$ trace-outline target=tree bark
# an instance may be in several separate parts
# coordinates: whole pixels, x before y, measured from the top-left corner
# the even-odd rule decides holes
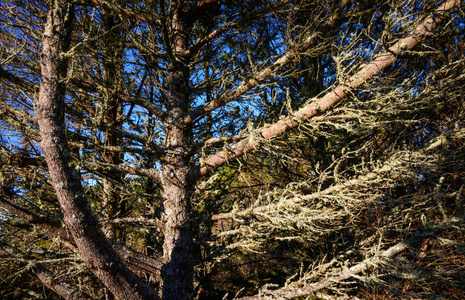
[[[162,176],[164,203],[164,209],[166,220],[164,231],[165,237],[163,248],[165,264],[162,269],[162,276],[163,282],[162,287],[163,299],[183,300],[193,298],[193,265],[190,251],[192,242],[191,229],[187,226],[182,226],[188,221],[190,212],[190,204],[187,194],[189,187],[187,180],[187,175],[189,168],[190,130],[182,121],[189,111],[189,79],[188,58],[183,55],[188,46],[186,30],[186,22],[182,2],[172,1],[171,6],[176,8],[171,21],[171,42],[173,53],[169,74],[169,90],[167,106],[167,116],[164,123],[166,136],[165,145],[166,153]]]
[[[70,166],[70,154],[65,133],[64,107],[65,93],[65,84],[68,62],[63,53],[69,49],[74,11],[72,4],[66,1],[54,1],[49,11],[45,29],[41,57],[41,78],[38,103],[36,113],[42,138],[40,145],[48,166],[50,178],[55,190],[64,217],[64,221],[70,231],[83,258],[89,268],[109,289],[118,299],[154,299],[158,296],[147,284],[130,271],[117,254],[101,230],[87,203],[81,183],[80,174]]]

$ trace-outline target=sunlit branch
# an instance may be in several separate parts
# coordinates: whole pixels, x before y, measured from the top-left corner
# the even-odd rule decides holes
[[[236,135],[232,136],[227,136],[212,138],[208,139],[197,144],[194,150],[193,149],[193,153],[198,153],[202,148],[209,147],[213,147],[225,144],[225,143],[229,143],[237,141],[242,139],[246,136],[244,135]]]
[[[379,177],[394,170],[397,164],[402,164],[401,160],[397,159],[394,164],[388,164],[367,174],[340,184],[332,186],[326,189],[306,195],[297,197],[287,200],[295,204],[318,199],[324,196],[343,191],[352,188],[357,185],[362,184]],[[194,222],[202,222],[207,220],[212,221],[218,221],[244,217],[251,216],[255,214],[262,214],[272,210],[278,209],[280,204],[278,203],[262,206],[247,209],[239,212],[231,213],[225,213],[209,216]]]
[[[411,49],[433,32],[433,30],[446,18],[446,13],[457,5],[461,1],[453,0],[449,0],[440,6],[436,11],[421,22],[407,37],[400,40],[389,48],[389,52],[384,52],[378,55],[376,59],[366,65],[354,75],[347,79],[346,83],[338,86],[324,97],[315,100],[292,115],[284,118],[260,131],[256,134],[211,156],[204,161],[204,165],[194,167],[190,172],[190,180],[194,181],[198,178],[206,175],[216,168],[245,154],[252,151],[259,146],[261,140],[268,140],[278,136],[296,127],[302,122],[318,115],[328,110],[338,103],[353,91],[362,85],[369,79],[394,62],[399,54]]]
[[[142,217],[137,217],[133,218],[127,217],[125,218],[116,218],[107,220],[106,222],[110,223],[119,224],[121,223],[126,224],[141,224],[155,227],[161,229],[164,227],[164,223],[161,221],[157,219],[146,218]]]
[[[104,145],[100,145],[93,143],[90,139],[86,139],[88,140],[84,142],[70,142],[69,144],[73,146],[81,149],[92,150],[100,150],[105,152],[124,153],[134,153],[150,155],[155,158],[159,153],[159,152],[141,147],[118,146]]]
[[[346,0],[342,2],[340,7],[334,12],[326,23],[309,36],[299,45],[295,48],[290,49],[287,53],[277,60],[270,66],[261,71],[253,77],[242,82],[241,85],[229,92],[215,99],[192,111],[183,121],[187,124],[192,122],[197,118],[208,112],[220,107],[228,103],[237,99],[253,88],[257,86],[266,79],[275,74],[280,69],[292,61],[302,53],[311,47],[317,40],[320,37],[336,26],[341,18],[343,9],[351,2]]]

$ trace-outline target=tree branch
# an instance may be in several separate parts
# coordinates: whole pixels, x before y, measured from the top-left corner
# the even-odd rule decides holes
[[[42,285],[54,292],[61,297],[66,300],[83,299],[92,299],[87,295],[83,293],[78,289],[70,286],[68,284],[59,282],[55,280],[55,275],[49,271],[40,263],[34,263],[30,268],[32,273]],[[11,251],[7,251],[0,249],[0,258],[7,258],[25,260],[22,259],[16,254]]]
[[[0,195],[0,205],[12,213],[18,216],[28,223],[31,224],[40,226],[54,236],[57,236],[75,245],[75,241],[69,232],[63,225],[62,221],[58,219],[54,220],[49,217],[40,216],[33,212],[17,204],[13,197],[4,195]],[[135,251],[126,247],[124,245],[112,242],[113,247],[126,264],[136,270],[152,274],[159,280],[161,279],[160,272],[162,264],[161,262],[146,255]]]
[[[224,25],[216,30],[215,30],[199,40],[192,46],[187,51],[186,55],[194,56],[199,50],[203,46],[210,41],[217,37],[221,34],[235,28],[237,28],[262,16],[267,13],[276,9],[290,2],[290,0],[284,0],[284,1],[277,3],[271,5],[257,11],[252,12],[248,14],[242,18],[234,22],[229,23]],[[215,1],[207,0],[205,4],[202,4],[201,7],[213,5]]]
[[[436,236],[445,229],[450,228],[450,224],[448,223],[443,223],[431,230],[414,236],[407,240],[399,243],[393,246],[376,256],[368,258],[356,265],[335,275],[312,284],[301,288],[289,289],[284,288],[271,292],[273,296],[267,297],[269,296],[258,295],[249,297],[235,298],[239,300],[280,299],[288,299],[301,297],[310,295],[322,289],[331,287],[332,285],[348,279],[357,274],[367,271],[369,267],[376,266],[394,257],[405,250],[429,237],[433,237]],[[458,222],[463,223],[463,219],[456,219],[454,223]]]
[[[144,176],[155,180],[160,181],[160,171],[154,168],[150,169],[139,168],[134,166],[129,166],[124,164],[120,164],[114,165],[116,164],[96,163],[89,163],[82,161],[77,161],[76,163],[83,168],[90,171],[106,172],[108,173],[113,172],[127,174]]]
[[[260,72],[252,78],[242,82],[240,86],[229,92],[215,99],[192,111],[183,121],[187,124],[192,122],[197,118],[217,108],[237,99],[253,88],[259,85],[262,81],[276,73],[280,69],[289,63],[300,54],[310,48],[316,41],[320,37],[338,24],[344,7],[348,5],[350,1],[344,0],[336,11],[331,16],[328,21],[315,32],[304,40],[299,46],[288,51],[287,53],[277,60],[270,66]]]
[[[332,186],[324,190],[312,193],[311,194],[293,198],[288,200],[289,201],[296,204],[303,202],[321,198],[322,196],[329,195],[335,192],[341,191],[348,188],[351,188],[359,184],[365,183],[368,181],[378,177],[393,170],[396,167],[392,165],[386,165],[363,176],[348,181],[338,185]],[[200,220],[192,221],[196,223],[207,221],[218,221],[232,219],[236,217],[244,217],[256,214],[262,214],[277,208],[279,204],[271,204],[269,205],[261,206],[247,209],[239,212],[231,213],[223,213],[204,217]]]
[[[2,78],[11,82],[12,83],[17,85],[31,93],[35,92],[34,91],[34,88],[32,84],[27,83],[24,79],[17,76],[8,71],[4,70],[0,65],[0,78]]]
[[[390,47],[388,52],[383,52],[374,60],[366,65],[358,72],[347,80],[346,83],[338,86],[329,93],[297,111],[294,115],[284,118],[260,131],[257,136],[251,136],[232,146],[213,155],[206,159],[204,165],[193,167],[189,173],[189,180],[193,182],[200,177],[207,175],[213,170],[255,149],[263,139],[268,140],[278,136],[296,127],[302,122],[318,115],[332,108],[349,94],[364,83],[369,79],[394,62],[399,54],[411,49],[433,32],[434,29],[442,22],[445,17],[447,12],[459,4],[459,0],[449,0],[438,7],[438,9],[417,26],[413,32]],[[215,99],[210,105],[212,107],[220,103]],[[310,42],[308,37],[307,41]]]
[[[154,13],[152,12],[148,13],[145,15],[141,13],[137,12],[118,6],[118,4],[112,1],[98,0],[91,0],[92,3],[97,6],[102,7],[118,15],[131,18],[135,18],[136,20],[145,22],[149,24],[160,25],[160,20],[154,17]],[[75,3],[83,6],[88,5],[87,1],[76,0]]]
[[[74,243],[74,241],[72,237],[66,229],[62,226],[62,222],[58,220],[54,220],[49,217],[40,216],[33,212],[17,204],[13,197],[5,195],[0,195],[0,205],[6,209],[10,212],[20,217],[28,223],[38,225],[48,231],[51,235],[58,236],[66,241]]]
[[[142,97],[138,96],[134,96],[129,94],[122,91],[113,91],[112,94],[115,94],[121,100],[125,102],[133,104],[138,105],[146,109],[156,117],[160,120],[164,120],[165,116],[165,112],[157,106],[146,99]],[[88,80],[81,80],[73,79],[72,82],[75,86],[88,91],[95,93],[107,88],[103,86],[92,82]]]
[[[73,288],[66,284],[55,281],[54,278],[55,276],[42,266],[42,265],[38,264],[32,267],[32,272],[39,281],[47,288],[51,290],[61,297],[66,300],[82,299],[84,300],[89,299],[93,299],[87,295],[83,295],[78,288]]]

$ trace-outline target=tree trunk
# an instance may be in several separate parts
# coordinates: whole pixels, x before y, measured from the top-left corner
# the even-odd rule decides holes
[[[150,287],[127,268],[104,235],[90,208],[87,203],[81,183],[80,174],[70,166],[70,154],[65,134],[66,130],[64,117],[65,81],[67,70],[67,58],[62,54],[69,49],[74,9],[68,1],[54,1],[49,12],[45,29],[41,57],[41,78],[38,105],[36,111],[42,138],[40,145],[48,166],[50,178],[56,192],[64,218],[65,223],[72,235],[88,268],[105,284],[118,299],[154,299],[157,295]]]
[[[105,73],[104,77],[107,88],[111,91],[107,98],[102,100],[103,104],[104,121],[107,126],[122,130],[122,102],[117,96],[121,90],[122,82],[121,76],[123,51],[120,45],[116,46],[114,41],[121,39],[121,29],[116,22],[115,18],[107,11],[103,18],[103,26],[108,34],[103,38],[104,66]],[[124,216],[126,211],[126,204],[124,200],[117,191],[117,184],[122,182],[122,175],[118,173],[110,173],[106,175],[108,179],[103,180],[103,193],[104,205],[106,209],[108,218],[112,219]],[[111,239],[121,244],[125,244],[125,232],[122,225],[109,222],[104,230],[107,236]],[[121,146],[122,140],[119,135],[112,132],[104,132],[104,146]],[[107,164],[118,164],[122,163],[121,153],[107,152],[102,155]]]
[[[189,188],[186,176],[189,169],[189,141],[190,131],[182,121],[188,112],[189,104],[189,78],[188,59],[182,55],[187,48],[187,40],[184,16],[176,1],[172,1],[172,7],[178,7],[173,16],[171,27],[172,46],[174,59],[170,62],[169,79],[169,92],[167,104],[167,117],[164,124],[166,137],[165,147],[166,151],[162,182],[163,186],[164,208],[166,218],[165,229],[165,238],[163,247],[165,264],[162,269],[163,287],[163,299],[183,300],[182,299],[193,299],[193,266],[190,252],[192,240],[191,230],[186,224],[189,218],[190,210],[190,204],[187,194]]]

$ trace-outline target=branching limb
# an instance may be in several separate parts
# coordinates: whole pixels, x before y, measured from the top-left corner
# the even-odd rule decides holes
[[[165,116],[165,112],[157,106],[144,97],[131,95],[123,91],[118,91],[117,93],[113,92],[111,93],[116,94],[119,99],[125,102],[133,104],[138,105],[146,109],[158,119],[163,120]],[[81,88],[89,92],[95,93],[106,89],[106,87],[95,83],[88,80],[79,80],[75,79],[71,81],[76,87]],[[0,76],[2,76],[2,73],[0,73]],[[5,74],[6,77],[9,74]],[[10,79],[13,80],[14,78]]]
[[[288,51],[287,53],[277,60],[270,66],[261,71],[256,75],[254,77],[242,82],[241,85],[228,93],[221,96],[213,100],[194,110],[185,118],[184,122],[187,124],[191,123],[197,118],[217,108],[237,99],[253,88],[259,85],[262,81],[276,73],[281,68],[289,63],[300,54],[310,48],[320,36],[328,32],[332,28],[336,26],[341,17],[342,11],[349,3],[350,1],[345,0],[324,25],[322,26],[315,32],[305,39],[299,46]]]
[[[2,78],[16,85],[17,85],[23,89],[29,91],[27,92],[33,93],[34,91],[34,87],[33,85],[26,82],[23,78],[19,77],[14,74],[10,72],[5,70],[0,66],[0,78]]]
[[[156,25],[160,25],[160,19],[151,11],[150,13],[146,12],[136,12],[138,11],[128,9],[124,7],[119,6],[117,2],[101,0],[90,0],[93,4],[104,8],[113,12],[121,17],[127,17],[136,19],[138,21],[142,21],[147,23]],[[74,3],[81,5],[88,5],[87,1],[75,0]]]
[[[72,287],[65,283],[61,283],[54,280],[53,274],[39,264],[32,268],[32,272],[39,281],[47,288],[51,290],[61,297],[66,300],[83,299],[93,299],[86,295],[81,293],[78,288]]]
[[[433,32],[433,31],[444,19],[448,11],[452,9],[460,3],[460,1],[454,0],[449,0],[441,5],[437,10],[417,26],[413,32],[389,48],[389,52],[383,52],[374,60],[366,65],[358,72],[349,78],[346,83],[338,86],[332,91],[321,98],[316,100],[298,111],[292,116],[286,117],[260,131],[259,136],[264,139],[268,140],[278,136],[296,127],[302,122],[321,114],[333,107],[353,91],[382,70],[393,63],[396,59],[397,55],[411,49]],[[230,147],[213,155],[206,159],[203,166],[197,166],[192,169],[189,174],[189,180],[194,181],[198,178],[207,175],[213,170],[253,150],[259,145],[260,139],[249,137]],[[213,107],[218,107],[221,103],[220,98],[207,105]],[[201,109],[205,109],[204,105]]]
[[[47,216],[48,217],[41,216],[17,204],[13,197],[11,197],[4,195],[0,195],[0,205],[6,209],[10,212],[20,217],[28,223],[37,225],[43,228],[47,231],[52,235],[57,236],[69,242],[75,243],[73,239],[69,232],[62,226],[62,222],[59,220],[54,220]]]
[[[321,198],[323,196],[332,194],[332,193],[341,191],[345,189],[348,189],[383,175],[383,174],[391,171],[395,168],[391,165],[386,165],[363,176],[348,181],[341,184],[332,186],[324,190],[313,193],[287,200],[295,204],[303,202]],[[226,213],[218,214],[210,216],[203,218],[200,222],[208,220],[212,221],[216,221],[232,219],[236,217],[245,217],[250,215],[259,214],[263,214],[271,210],[277,209],[280,204],[278,203],[273,204],[251,208],[244,210],[240,212],[232,213]]]
[[[226,24],[215,30],[199,40],[190,48],[186,54],[192,56],[196,54],[203,46],[217,37],[231,29],[237,28],[260,17],[261,17],[267,13],[283,6],[290,2],[289,0],[286,0],[276,3],[254,12],[250,13],[237,21]],[[203,1],[206,3],[201,5],[202,8],[213,4],[217,1]],[[192,13],[198,14],[193,11]]]
[[[159,229],[161,229],[164,227],[164,223],[157,219],[148,218],[140,217],[136,217],[132,218],[128,217],[126,218],[118,218],[110,219],[106,222],[111,223],[115,223],[134,224],[142,224],[148,226],[153,226]]]
[[[93,299],[75,287],[73,287],[68,284],[55,279],[56,276],[48,270],[40,263],[37,262],[32,265],[26,268],[30,268],[31,273],[35,276],[40,283],[64,299],[68,300],[81,299]],[[16,259],[23,260],[14,253],[0,249],[0,257],[8,259]]]

